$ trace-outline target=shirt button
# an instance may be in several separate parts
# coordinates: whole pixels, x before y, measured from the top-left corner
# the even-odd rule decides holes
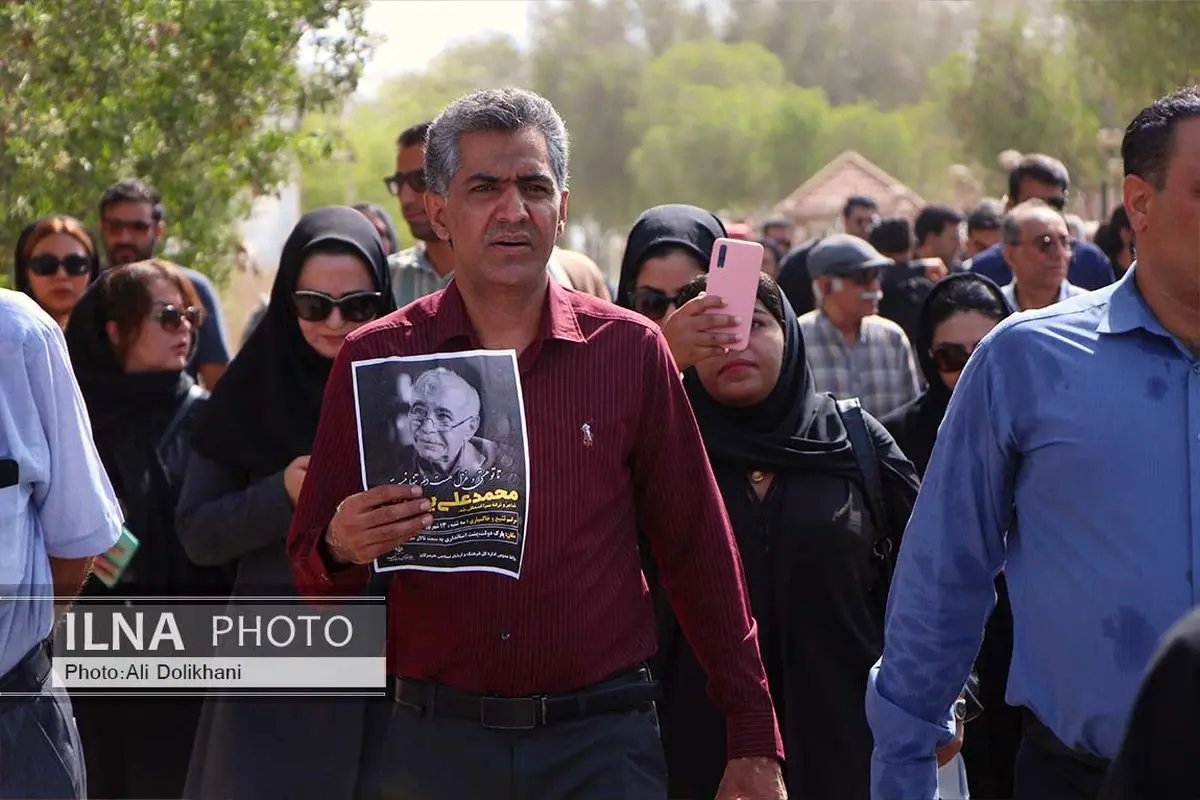
[[[505,631],[501,633],[500,638],[504,641],[508,641],[511,636],[510,632]]]
[[[1198,374],[1200,374],[1200,363],[1198,363],[1193,365],[1192,369],[1193,373]]]

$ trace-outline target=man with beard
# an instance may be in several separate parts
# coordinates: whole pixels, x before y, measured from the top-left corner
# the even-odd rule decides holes
[[[107,259],[106,268],[147,260],[153,257],[158,242],[164,237],[165,225],[161,194],[139,179],[124,179],[112,185],[103,195],[100,202],[101,237]],[[224,371],[230,359],[223,317],[215,287],[207,277],[195,270],[182,268],[206,310],[205,319],[197,333],[196,345],[186,371],[211,390]]]
[[[437,238],[427,215],[424,201],[426,186],[424,169],[425,139],[430,123],[424,122],[402,131],[397,141],[396,173],[383,179],[388,191],[398,199],[404,219],[418,244],[389,256],[392,286],[397,306],[401,308],[418,299],[446,287],[453,276],[453,244]],[[612,300],[602,270],[585,255],[556,247],[547,267],[550,273],[560,284],[606,300]]]

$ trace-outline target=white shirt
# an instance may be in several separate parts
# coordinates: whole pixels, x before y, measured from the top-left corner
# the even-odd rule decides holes
[[[1016,297],[1016,289],[1017,283],[1015,279],[1011,282],[1000,289],[1007,302],[1011,311],[1015,313],[1021,311],[1021,309]],[[1076,286],[1064,280],[1061,285],[1057,296],[1054,303],[1060,302],[1070,297],[1086,293],[1086,290]]]
[[[0,460],[15,460],[19,474],[14,485],[0,486],[0,676],[12,669],[30,649],[50,634],[53,618],[53,584],[48,558],[73,559],[102,553],[117,542],[123,520],[115,494],[94,445],[88,414],[71,367],[64,337],[56,323],[26,295],[0,288]]]

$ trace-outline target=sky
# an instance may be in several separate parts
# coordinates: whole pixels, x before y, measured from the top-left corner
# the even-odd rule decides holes
[[[370,32],[384,38],[367,66],[359,88],[359,94],[368,97],[375,94],[384,80],[395,75],[425,68],[430,61],[452,44],[465,39],[479,38],[496,33],[511,35],[522,47],[528,42],[529,12],[534,0],[372,0],[366,14],[366,23]]]

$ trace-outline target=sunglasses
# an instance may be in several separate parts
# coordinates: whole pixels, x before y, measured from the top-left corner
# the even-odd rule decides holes
[[[866,286],[878,279],[883,269],[876,267],[851,270],[845,274],[838,277],[860,286]]]
[[[1059,211],[1063,211],[1066,204],[1066,196],[1054,196],[1050,197],[1041,198],[1047,205]]]
[[[28,265],[29,272],[41,277],[52,277],[62,268],[68,276],[81,276],[89,273],[91,265],[88,257],[76,254],[69,255],[61,259],[49,254],[44,254],[29,260]]]
[[[966,365],[975,348],[971,348],[959,343],[945,343],[933,348],[930,353],[940,373],[956,373],[961,371]]]
[[[391,195],[399,196],[403,186],[407,183],[415,192],[424,193],[427,189],[425,172],[422,168],[406,173],[397,171],[396,173],[383,179],[385,185]]]
[[[203,323],[205,315],[205,308],[190,306],[183,308],[170,304],[159,307],[156,311],[151,314],[151,320],[157,322],[163,329],[174,332],[180,328],[185,321],[191,325],[192,329],[198,329]]]
[[[356,292],[337,298],[321,292],[310,290],[298,290],[293,293],[293,300],[298,318],[308,322],[322,322],[331,316],[335,308],[340,310],[342,318],[349,322],[364,322],[374,319],[379,313],[382,295],[378,292]]]
[[[1072,240],[1067,236],[1063,235],[1057,236],[1047,234],[1030,240],[1024,243],[1029,244],[1036,248],[1041,254],[1047,254],[1053,251],[1056,246],[1069,252],[1072,250],[1073,244]]]
[[[631,305],[636,312],[654,321],[660,321],[666,316],[669,309],[673,306],[678,307],[680,303],[680,295],[668,295],[660,290],[648,287],[642,287],[635,290],[631,297]]]

